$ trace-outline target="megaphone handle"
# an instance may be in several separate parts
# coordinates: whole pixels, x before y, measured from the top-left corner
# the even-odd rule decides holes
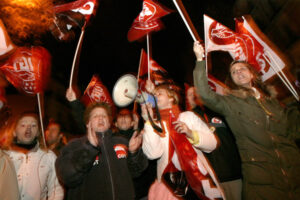
[[[151,125],[154,129],[160,133],[163,133],[163,130],[158,126],[154,123],[152,117],[151,117],[148,109],[146,105],[146,107],[147,113],[149,121],[150,121]],[[158,110],[157,105],[155,97],[154,99],[156,111],[157,112]],[[160,118],[160,116],[159,111],[157,116],[159,117],[160,124],[162,125]],[[144,101],[145,103],[146,101],[143,95],[141,95]],[[164,135],[160,134],[158,135],[162,136]]]

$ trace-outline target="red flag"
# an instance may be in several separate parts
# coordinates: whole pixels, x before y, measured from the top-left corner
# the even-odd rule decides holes
[[[204,16],[205,36],[206,52],[222,50],[220,51],[228,51],[234,60],[242,60],[246,61],[252,65],[258,73],[259,71],[262,77],[263,82],[273,76],[276,72],[274,70],[270,70],[270,66],[265,57],[275,66],[275,62],[277,64],[280,70],[284,68],[285,64],[283,60],[282,55],[276,48],[259,29],[255,23],[250,16],[244,17],[240,19],[236,19],[236,32],[233,31],[216,21],[205,15]]]
[[[170,11],[164,8],[159,4],[158,3],[151,0],[144,0],[143,5],[143,9],[136,19],[134,21],[129,31],[127,36],[129,41],[134,41],[139,39],[143,37],[147,34],[153,31],[159,31],[163,26],[162,21],[161,23],[160,18],[170,13]]]
[[[152,82],[156,85],[166,82],[170,82],[172,80],[168,77],[167,72],[164,68],[163,68],[151,58],[150,59],[150,78]],[[140,58],[139,77],[139,81],[138,79],[139,86],[141,90],[144,90],[145,83],[148,78],[148,63],[147,56],[146,52],[142,49],[141,58]]]
[[[111,97],[108,90],[103,84],[97,75],[94,75],[91,80],[85,91],[83,96],[82,96],[81,100],[86,106],[94,102],[104,102],[110,105],[113,111],[114,109],[114,105]]]
[[[76,1],[60,5],[55,6],[54,9],[54,13],[58,13],[68,11],[78,12],[85,16],[86,22],[88,22],[92,14],[95,14],[95,9],[97,1],[98,0],[78,0]]]
[[[234,52],[236,48],[236,42],[235,44],[236,38],[236,33],[227,27],[218,22],[211,18],[205,15],[204,14],[204,19],[205,39],[205,50],[207,53],[211,51],[227,51],[233,53],[235,53]]]
[[[270,69],[270,65],[265,58],[266,57],[272,65],[278,67],[276,71],[282,70],[286,65],[284,59],[283,53],[263,34],[254,21],[250,15],[237,19],[235,19],[236,23],[236,28],[235,26],[236,31],[243,41],[239,47],[240,51],[236,51],[237,53],[240,52],[240,53],[235,55],[235,60],[240,60],[244,58],[248,62],[258,70],[262,76],[262,80],[265,81],[277,73],[274,70]]]
[[[47,83],[50,76],[51,68],[50,70],[51,62],[51,57],[48,51],[44,48],[40,46],[33,46],[31,47],[19,47],[3,66],[0,68],[5,75],[8,81],[16,87],[16,88],[29,94],[35,94],[41,92],[45,89]]]
[[[1,19],[0,20],[0,61],[6,59],[16,48],[16,46],[12,43],[4,25]]]

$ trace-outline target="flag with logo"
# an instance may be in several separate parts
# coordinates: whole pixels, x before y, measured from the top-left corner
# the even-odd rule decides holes
[[[236,23],[235,32],[218,22],[204,14],[205,42],[206,46],[205,49],[207,53],[213,51],[227,51],[231,55],[234,60],[241,60],[245,61],[249,63],[254,67],[256,71],[260,73],[263,81],[267,80],[277,73],[271,68],[270,63],[274,66],[278,66],[276,71],[282,70],[285,66],[283,55],[267,37],[262,33],[253,20],[250,16],[245,16],[241,18],[236,19]]]
[[[143,9],[134,21],[128,33],[127,37],[130,42],[141,39],[143,37],[149,33],[154,31],[158,31],[162,29],[163,25],[160,19],[162,17],[170,13],[170,11],[158,3],[151,0],[144,0],[143,5]]]
[[[36,94],[42,92],[46,87],[46,85],[50,77],[51,68],[51,57],[49,52],[44,48],[40,46],[33,46],[29,47],[19,47],[0,68],[0,69],[5,75],[7,80],[18,89],[28,94]]]
[[[108,90],[101,81],[99,77],[97,75],[93,75],[93,76],[84,93],[81,99],[81,100],[87,107],[90,103],[99,102],[104,102],[111,106],[110,107],[114,112],[114,104]]]

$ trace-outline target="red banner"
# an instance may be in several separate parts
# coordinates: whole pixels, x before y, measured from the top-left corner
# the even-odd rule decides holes
[[[104,102],[110,105],[113,111],[114,109],[114,105],[112,99],[108,90],[102,83],[97,75],[94,75],[91,80],[85,91],[83,96],[82,96],[81,100],[86,106],[94,102]]]
[[[152,82],[156,85],[167,82],[173,82],[173,80],[168,77],[168,75],[167,71],[151,58],[150,57],[149,64],[150,78]],[[144,91],[144,89],[145,83],[148,78],[148,61],[146,52],[142,49],[142,51],[140,61],[139,73],[139,77],[138,81],[140,89]]]
[[[51,57],[48,51],[44,48],[40,46],[34,46],[30,47],[19,47],[3,66],[2,64],[0,68],[5,75],[8,81],[18,89],[28,94],[34,94],[42,92],[45,88],[50,76],[51,68],[50,70],[51,64]]]
[[[160,18],[170,13],[170,11],[169,11],[156,2],[149,0],[144,0],[143,5],[143,9],[139,15],[134,21],[128,33],[128,40],[130,41],[134,41],[139,39],[143,37],[149,33],[153,31],[159,31],[163,26],[162,21],[161,23]]]
[[[246,61],[252,65],[262,76],[262,80],[265,81],[277,73],[274,70],[270,69],[269,61],[273,66],[278,66],[278,70],[282,70],[285,66],[284,60],[282,54],[267,38],[259,29],[253,20],[250,16],[243,17],[239,19],[236,19],[236,32],[232,31],[232,30],[211,18],[205,15],[204,16],[205,37],[206,51],[207,53],[211,51],[228,51],[234,60],[241,60]]]

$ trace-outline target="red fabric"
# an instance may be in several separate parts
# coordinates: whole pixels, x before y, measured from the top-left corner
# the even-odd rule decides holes
[[[177,154],[180,165],[185,174],[189,184],[194,191],[200,199],[205,200],[209,200],[209,198],[205,196],[202,186],[202,180],[208,180],[213,185],[215,184],[209,174],[203,175],[198,167],[197,160],[197,153],[194,149],[191,144],[187,139],[185,134],[178,133],[175,129],[173,122],[177,120],[180,113],[178,106],[173,106],[172,109],[168,109],[160,111],[162,120],[167,120],[168,127],[170,136],[169,151],[171,150],[171,153],[169,153],[169,163],[164,172],[173,171],[174,167],[171,160],[175,149],[176,154]]]
[[[51,57],[48,51],[44,48],[40,46],[33,46],[31,47],[19,47],[3,66],[0,68],[5,75],[8,81],[18,89],[28,94],[34,94],[42,92],[45,88],[50,76],[51,68],[50,70],[51,64]]]
[[[280,69],[284,68],[285,64],[284,59],[281,52],[277,49],[259,29],[255,23],[250,16],[245,16],[236,20],[236,30],[235,32],[230,29],[222,24],[209,17],[205,15],[204,18],[205,30],[205,34],[206,52],[215,51],[228,51],[234,60],[241,60],[246,61],[252,65],[256,71],[260,73],[262,76],[263,81],[273,76],[276,73],[270,69],[270,66],[265,57],[275,66],[276,63]],[[271,53],[271,57],[267,56]]]
[[[69,11],[78,12],[84,15],[86,20],[86,22],[88,22],[92,14],[95,14],[95,9],[97,2],[97,0],[79,0],[60,5],[55,6],[54,9],[54,13],[58,13],[66,11]]]
[[[134,41],[140,39],[149,33],[153,32],[154,31],[159,31],[163,26],[162,21],[161,23],[160,18],[170,13],[170,11],[169,11],[156,2],[149,0],[144,0],[143,5],[143,9],[136,19],[134,21],[129,31],[127,36],[129,41]]]
[[[103,84],[97,75],[94,75],[91,80],[84,93],[81,99],[81,100],[87,107],[90,103],[97,102],[104,102],[110,105],[114,113],[115,108],[112,99],[108,90]]]
[[[172,80],[166,80],[170,78],[167,77],[167,71],[157,63],[151,58],[150,59],[150,78],[152,82],[156,85],[157,85],[164,82],[169,82]],[[142,49],[141,58],[140,57],[139,76],[138,83],[141,90],[145,91],[145,83],[148,78],[148,63],[147,56],[146,52]]]

